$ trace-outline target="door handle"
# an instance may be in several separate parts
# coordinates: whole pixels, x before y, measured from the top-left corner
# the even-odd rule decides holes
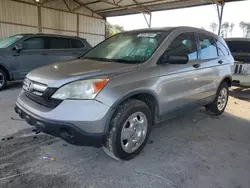
[[[221,64],[224,62],[221,60],[219,60],[218,63]]]
[[[194,68],[198,68],[202,65],[198,64],[194,64],[193,66]]]
[[[49,53],[46,52],[44,52],[40,54],[44,55],[47,55]]]
[[[13,56],[20,56],[20,54],[13,54]]]

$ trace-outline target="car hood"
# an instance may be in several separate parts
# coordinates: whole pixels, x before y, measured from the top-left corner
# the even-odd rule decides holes
[[[41,83],[45,84],[50,87],[54,87],[56,88],[61,86],[67,83],[77,80],[92,78],[107,77],[109,78],[118,74],[129,72],[137,69],[137,64],[131,64],[119,63],[113,62],[99,61],[84,59],[80,59],[78,60],[69,61],[65,62],[62,62],[36,69],[30,72],[27,76],[28,79]]]

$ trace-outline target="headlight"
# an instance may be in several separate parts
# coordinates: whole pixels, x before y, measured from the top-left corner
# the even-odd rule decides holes
[[[93,79],[89,80],[86,80],[76,81],[68,84],[60,88],[53,94],[52,98],[64,100],[65,99],[94,99],[95,97],[106,84],[108,81],[108,79]]]
[[[242,74],[245,75],[250,75],[250,64],[244,64],[243,67]]]

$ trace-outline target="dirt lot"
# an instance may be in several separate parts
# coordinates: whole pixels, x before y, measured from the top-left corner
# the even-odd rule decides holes
[[[0,93],[0,140],[0,188],[40,188],[44,187],[55,188],[129,188],[133,188],[137,187],[146,188],[152,187],[159,188],[250,188],[250,91],[233,91],[226,112],[220,117],[212,117],[207,114],[203,108],[190,113],[155,126],[148,143],[143,153],[133,160],[126,162],[116,161],[106,156],[101,149],[72,146],[59,139],[43,134],[36,135],[32,132],[32,128],[23,121],[12,120],[18,117],[13,110],[15,100],[20,90],[20,83],[10,85],[9,89]],[[42,156],[55,157],[56,161],[45,161]]]

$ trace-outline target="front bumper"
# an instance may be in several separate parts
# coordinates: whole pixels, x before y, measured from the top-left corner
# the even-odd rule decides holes
[[[249,87],[250,87],[250,75],[240,75],[234,74],[233,77],[233,86]]]
[[[18,113],[21,118],[26,120],[28,124],[36,127],[40,131],[54,136],[59,137],[72,144],[77,145],[91,146],[98,147],[102,145],[104,136],[107,131],[107,127],[109,120],[110,116],[110,112],[109,107],[97,101],[93,100],[67,100],[63,101],[60,105],[53,109],[42,106],[31,100],[26,96],[24,92],[21,92],[17,100],[15,108],[16,113]]]
[[[22,109],[17,105],[15,107],[15,112],[18,113],[21,118],[26,120],[27,123],[33,126],[35,126],[38,131],[43,132],[50,135],[61,138],[67,142],[74,145],[88,146],[97,147],[101,147],[103,143],[105,134],[91,134],[84,132],[76,126],[72,124],[63,122],[54,121],[48,120],[35,116],[34,114],[28,113]]]

